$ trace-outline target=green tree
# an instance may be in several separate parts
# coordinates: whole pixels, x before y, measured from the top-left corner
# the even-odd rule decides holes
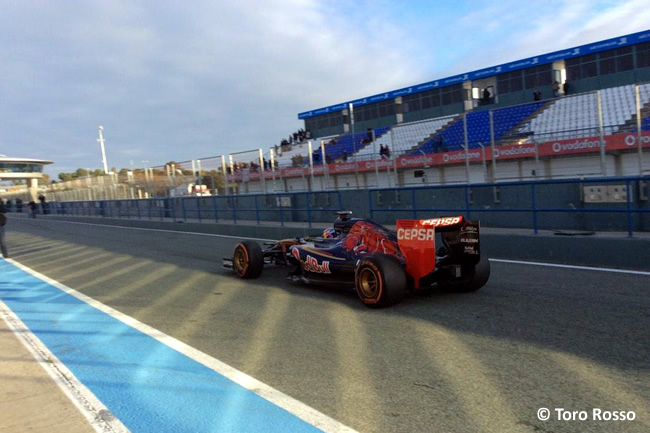
[[[42,178],[38,179],[38,184],[43,186],[48,185],[51,183],[51,179],[49,175],[44,173]]]
[[[64,182],[73,180],[77,177],[75,177],[75,173],[62,173],[64,172],[58,174],[59,181],[60,180]]]

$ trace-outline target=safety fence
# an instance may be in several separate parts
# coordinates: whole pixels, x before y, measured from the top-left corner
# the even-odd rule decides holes
[[[382,224],[394,224],[396,219],[415,219],[449,215],[461,215],[471,219],[480,219],[482,226],[527,229],[536,234],[541,230],[565,230],[626,232],[629,237],[636,232],[650,232],[650,206],[648,201],[650,176],[637,176],[479,184],[396,188],[387,188],[372,190],[307,192],[145,199],[72,201],[39,204],[39,212],[56,215],[209,223],[252,224],[278,223],[283,226],[288,223],[306,223],[310,228],[315,223],[330,223],[336,210],[352,210],[355,216],[368,217]]]
[[[161,166],[147,167],[107,174],[102,176],[81,178],[69,181],[52,183],[44,193],[50,201],[83,201],[96,200],[139,199],[155,197],[194,196],[205,196],[225,193],[224,184],[224,157],[218,156],[196,160],[173,162]],[[23,195],[28,195],[26,190]]]
[[[458,213],[469,219],[479,219],[484,226],[493,227],[531,229],[535,235],[541,230],[557,230],[625,232],[631,237],[635,231],[650,232],[650,208],[648,201],[650,177],[619,177],[517,182],[493,184],[478,184],[459,186],[439,186],[411,188],[391,188],[368,191],[369,209],[370,218],[384,221],[405,218],[417,219]]]

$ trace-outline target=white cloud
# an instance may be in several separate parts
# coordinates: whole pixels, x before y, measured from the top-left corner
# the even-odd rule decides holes
[[[641,0],[617,3],[559,1],[528,3],[513,0],[449,3],[373,1],[351,2],[345,1],[287,0],[220,2],[205,0],[188,2],[111,0],[47,2],[28,0],[4,4],[0,20],[5,38],[0,39],[0,117],[0,154],[55,160],[50,172],[100,167],[101,157],[96,140],[98,124],[104,125],[109,165],[121,168],[145,159],[152,165],[259,147],[267,148],[301,126],[296,113],[450,75],[642,29],[650,20]]]
[[[650,11],[643,0],[611,1],[581,0],[558,0],[543,2],[523,2],[506,0],[492,3],[484,9],[478,10],[463,20],[462,34],[455,43],[465,47],[464,55],[454,57],[447,68],[440,70],[444,74],[452,74],[479,69],[486,67],[536,55],[542,54],[648,29],[650,18]],[[499,25],[485,30],[479,23],[481,17]],[[474,31],[481,36],[477,38],[468,37]]]
[[[127,166],[126,158],[142,153],[150,161],[180,160],[215,153],[272,145],[302,125],[295,117],[299,111],[337,102],[341,95],[365,95],[391,86],[408,76],[409,60],[392,51],[377,32],[366,33],[325,4],[312,1],[275,1],[259,2],[132,2],[128,1],[44,3],[32,1],[14,5],[0,20],[0,25],[7,25],[18,42],[12,49],[12,60],[2,66],[3,117],[9,121],[0,126],[0,145],[11,154],[55,159],[54,169],[69,170],[77,166],[97,165],[96,125],[104,124],[110,165]]]

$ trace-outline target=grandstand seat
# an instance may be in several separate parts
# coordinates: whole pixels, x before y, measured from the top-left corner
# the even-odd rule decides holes
[[[568,96],[557,99],[527,124],[518,129],[520,133],[526,133],[538,139],[546,141],[568,138],[579,138],[591,136],[598,132],[599,124],[597,94],[593,92],[572,96]],[[621,126],[632,119],[636,112],[636,105],[634,91],[634,85],[626,85],[601,90],[601,101],[603,124],[605,134],[612,134],[617,132]],[[641,105],[645,107],[650,101],[650,84],[640,86]]]
[[[493,119],[495,140],[498,140],[542,106],[543,102],[534,103],[494,110]],[[464,148],[465,138],[465,126],[462,118],[459,118],[443,131],[437,134],[418,148],[408,154],[415,155],[421,153],[434,153],[441,137],[447,150],[459,150]],[[481,145],[489,146],[491,142],[489,112],[485,111],[467,113],[467,139],[469,148],[477,148]]]

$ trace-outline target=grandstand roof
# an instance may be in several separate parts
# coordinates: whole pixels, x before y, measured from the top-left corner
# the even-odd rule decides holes
[[[423,83],[366,97],[348,101],[298,114],[298,119],[303,119],[340,111],[346,108],[351,104],[355,106],[361,106],[398,97],[444,87],[472,80],[480,79],[530,67],[604,51],[614,48],[632,45],[644,42],[650,41],[650,30],[617,37],[541,55],[531,57],[495,66]]]

